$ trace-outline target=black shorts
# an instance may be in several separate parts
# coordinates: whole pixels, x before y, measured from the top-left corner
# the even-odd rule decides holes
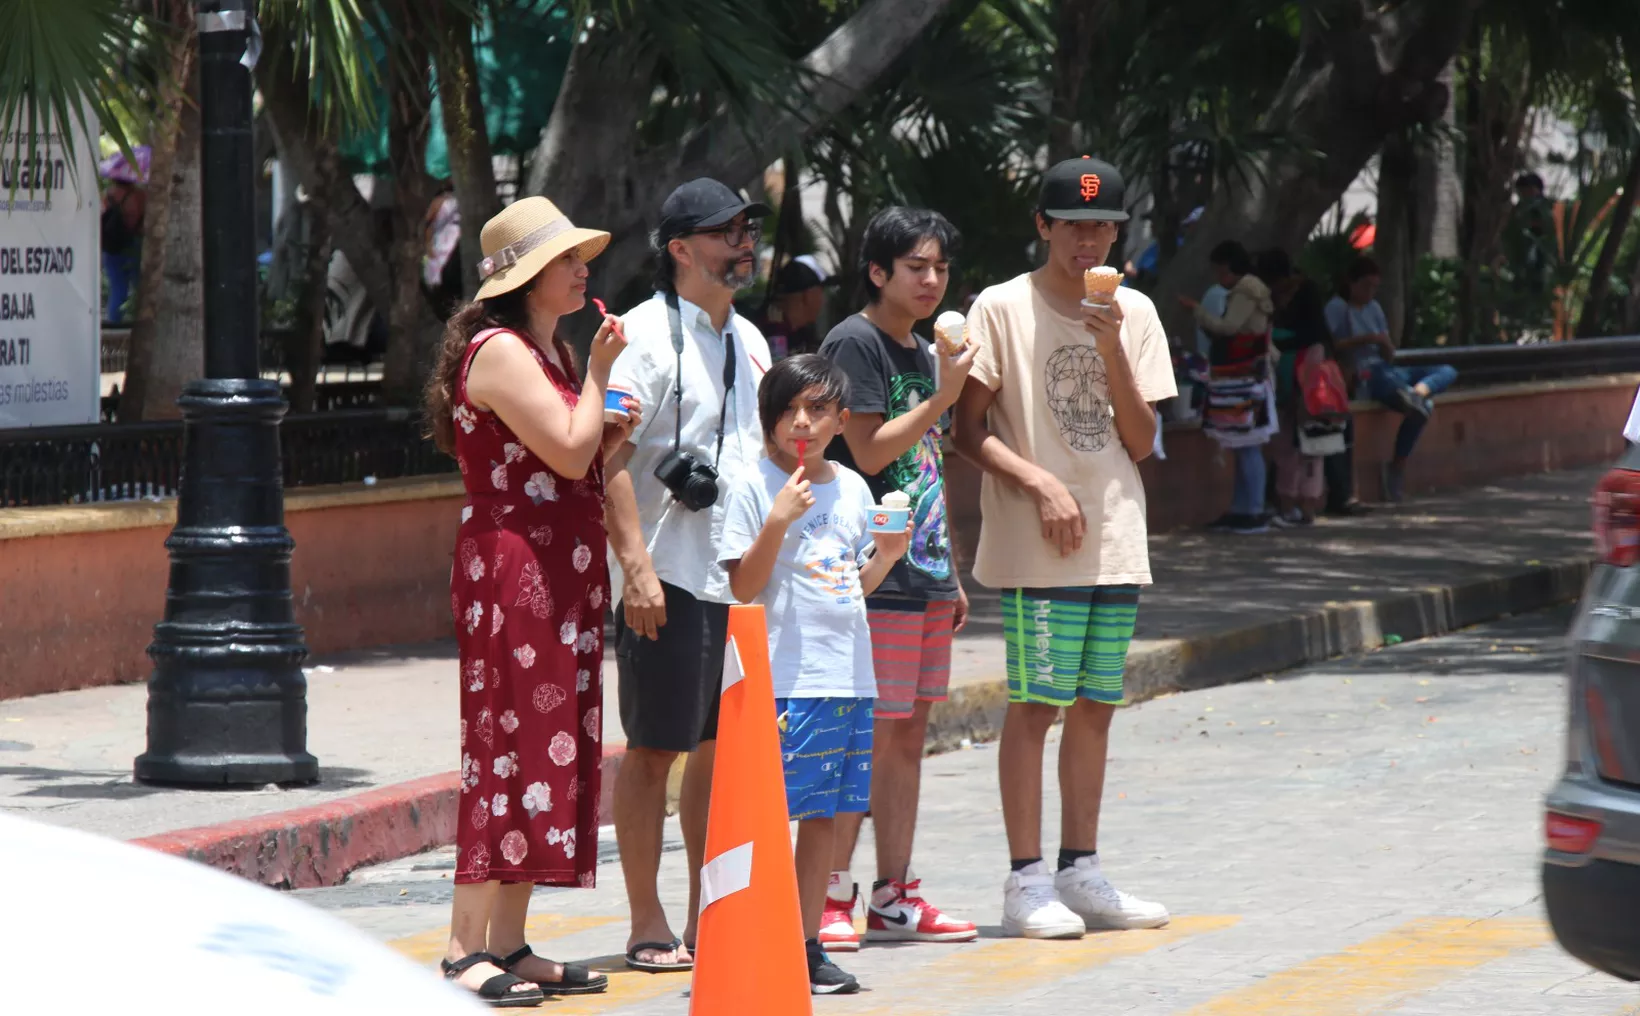
[[[692,753],[701,742],[716,740],[729,611],[728,605],[700,601],[684,589],[662,582],[667,620],[653,641],[627,628],[624,618],[624,600],[615,610],[616,655],[620,715],[628,747]]]

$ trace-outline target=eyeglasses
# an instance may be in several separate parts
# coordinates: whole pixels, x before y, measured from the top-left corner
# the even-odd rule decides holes
[[[729,247],[740,247],[748,241],[755,246],[762,238],[763,228],[761,221],[749,221],[742,223],[732,223],[722,227],[695,231],[690,235],[715,235],[720,236]]]

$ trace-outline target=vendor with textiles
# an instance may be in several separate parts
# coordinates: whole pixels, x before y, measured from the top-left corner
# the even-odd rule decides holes
[[[1209,259],[1218,282],[1228,291],[1224,314],[1214,314],[1189,297],[1180,295],[1179,301],[1194,312],[1199,326],[1210,338],[1207,402],[1203,415],[1203,430],[1223,447],[1234,451],[1236,470],[1231,510],[1213,524],[1212,528],[1242,534],[1266,533],[1268,526],[1264,513],[1266,470],[1263,447],[1277,430],[1274,392],[1270,374],[1270,331],[1274,306],[1269,288],[1253,272],[1252,258],[1241,244],[1229,240],[1214,247]]]

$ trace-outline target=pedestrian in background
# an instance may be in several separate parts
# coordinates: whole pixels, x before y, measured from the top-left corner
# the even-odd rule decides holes
[[[1229,240],[1215,247],[1208,258],[1220,284],[1227,292],[1225,312],[1216,315],[1189,297],[1179,296],[1180,303],[1193,311],[1199,326],[1210,338],[1208,395],[1202,423],[1207,435],[1232,452],[1236,466],[1230,511],[1214,523],[1212,528],[1240,534],[1257,534],[1269,530],[1264,511],[1267,475],[1263,447],[1278,430],[1275,393],[1270,367],[1270,330],[1274,307],[1268,286],[1253,273],[1253,260],[1241,244]]]
[[[1322,457],[1305,450],[1317,423],[1307,415],[1299,377],[1330,356],[1330,336],[1323,311],[1324,302],[1320,289],[1294,269],[1285,250],[1271,248],[1257,257],[1257,273],[1270,289],[1274,308],[1271,330],[1272,344],[1279,357],[1275,370],[1279,429],[1270,442],[1270,457],[1276,473],[1277,510],[1271,522],[1280,528],[1313,525],[1324,495]],[[1341,425],[1327,421],[1328,430],[1338,429],[1341,441]]]
[[[1382,277],[1378,265],[1371,258],[1359,257],[1348,268],[1341,293],[1328,303],[1324,312],[1337,349],[1348,354],[1358,385],[1374,400],[1404,416],[1395,439],[1391,461],[1385,468],[1383,484],[1388,501],[1398,502],[1403,499],[1405,465],[1434,409],[1433,397],[1449,388],[1457,379],[1456,369],[1448,365],[1399,367],[1392,364],[1397,351],[1384,310],[1375,298]]]
[[[126,320],[125,307],[132,294],[133,284],[139,274],[147,194],[134,177],[121,175],[111,178],[103,194],[100,227],[101,260],[108,286],[104,321],[109,324],[123,324]],[[132,171],[121,163],[127,174]]]
[[[484,226],[478,297],[450,319],[427,391],[426,412],[439,447],[457,459],[466,492],[450,590],[460,656],[461,789],[451,933],[443,971],[492,1005],[528,1005],[546,995],[603,992],[606,976],[534,956],[523,935],[533,885],[593,887],[596,869],[600,787],[603,620],[609,596],[604,527],[604,454],[623,442],[642,407],[628,399],[626,422],[606,427],[604,413],[608,371],[624,345],[619,319],[607,316],[592,342],[585,379],[580,379],[558,322],[586,304],[587,262],[605,249],[609,233],[575,227],[545,198],[530,196],[511,205]]]
[[[1035,216],[1037,232],[1049,255],[1042,268],[981,292],[967,323],[978,353],[954,416],[953,438],[960,452],[983,470],[981,531],[974,569],[975,579],[1001,591],[1009,698],[999,752],[1000,795],[1012,869],[1005,881],[1002,932],[1029,938],[1080,938],[1087,928],[1157,927],[1168,922],[1167,908],[1117,890],[1103,873],[1096,853],[1111,723],[1123,693],[1126,658],[1136,619],[1140,586],[1150,583],[1144,491],[1137,464],[1153,452],[1157,403],[1176,394],[1166,336],[1150,298],[1121,286],[1108,307],[1083,303],[1085,270],[1106,264],[1126,212],[1122,178],[1114,166],[1085,157],[1056,164],[1044,175]],[[1062,826],[1056,872],[1043,857],[1041,823],[1045,740],[1061,710],[1065,714],[1059,761]]]
[[[608,517],[618,605],[615,622],[620,711],[627,744],[615,787],[614,819],[632,919],[626,961],[634,969],[657,972],[692,970],[728,616],[734,598],[713,544],[723,527],[725,483],[764,456],[756,393],[771,357],[759,329],[733,309],[733,295],[755,281],[755,251],[769,207],[747,201],[718,180],[700,179],[679,186],[665,199],[653,241],[656,293],[623,317],[629,345],[612,372],[611,383],[654,409],[610,462]],[[657,891],[669,772],[679,754],[689,754],[679,808],[691,890],[682,937],[674,936]]]
[[[949,917],[924,898],[910,868],[928,719],[932,704],[948,697],[952,636],[966,624],[968,603],[953,561],[941,443],[942,424],[963,389],[976,353],[968,342],[954,356],[939,352],[912,327],[935,314],[944,299],[959,233],[944,216],[929,210],[890,206],[870,219],[861,242],[861,277],[868,305],[830,330],[820,351],[849,377],[848,419],[831,457],[864,475],[877,501],[896,490],[910,497],[913,540],[909,551],[866,602],[877,687],[871,796],[876,843],[876,880],[866,901],[868,941],[968,942],[979,935],[973,923]],[[850,869],[864,813],[846,813],[838,817],[837,849],[819,941],[830,950],[857,950],[861,941],[852,921],[858,894]]]

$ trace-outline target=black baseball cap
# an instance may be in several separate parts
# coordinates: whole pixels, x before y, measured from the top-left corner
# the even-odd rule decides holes
[[[1120,172],[1110,164],[1089,155],[1061,162],[1048,169],[1043,177],[1037,211],[1050,218],[1071,221],[1095,221],[1126,222],[1130,217],[1124,206],[1125,186]]]
[[[662,202],[660,236],[664,241],[690,232],[722,226],[743,212],[751,219],[759,219],[772,214],[772,209],[761,203],[744,201],[738,193],[719,181],[708,178],[701,178],[680,185]]]
[[[805,254],[796,256],[776,273],[774,280],[774,291],[776,295],[787,295],[803,292],[816,287],[831,286],[836,284],[839,280],[825,271],[813,256]]]

